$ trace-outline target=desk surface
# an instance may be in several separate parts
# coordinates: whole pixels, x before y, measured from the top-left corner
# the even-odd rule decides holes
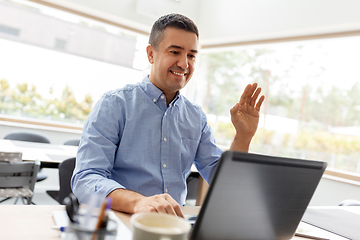
[[[23,160],[28,161],[40,160],[43,163],[60,163],[66,159],[77,156],[76,155],[78,147],[76,146],[63,145],[49,144],[29,142],[23,141],[19,141],[0,139],[0,151],[9,152],[23,152]]]
[[[53,239],[60,240],[60,235],[58,230],[52,228],[55,224],[54,220],[52,216],[53,211],[58,211],[65,210],[65,207],[61,205],[10,205],[0,205],[0,238],[5,240],[10,239],[24,239],[49,240]],[[115,214],[129,227],[129,220],[131,215],[119,212]],[[199,212],[200,207],[183,207],[184,214],[195,214]],[[329,233],[328,237],[331,239],[343,239],[345,238],[337,237],[333,238],[333,234]],[[360,207],[349,207],[356,212],[360,212]],[[292,239],[295,240],[307,239],[309,238],[295,237]]]
[[[65,210],[65,206],[61,205],[0,205],[0,239],[9,240],[25,239],[28,240],[34,239],[39,240],[48,240],[55,239],[59,240],[60,238],[59,230],[52,227],[56,225],[52,216],[53,211],[58,211]],[[118,217],[129,227],[130,214],[115,212]],[[200,207],[183,207],[184,214],[195,214],[199,212]]]

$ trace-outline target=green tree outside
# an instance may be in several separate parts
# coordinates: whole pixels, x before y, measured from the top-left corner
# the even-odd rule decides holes
[[[214,115],[216,120],[210,123],[215,133],[217,143],[226,147],[230,145],[235,132],[231,122],[219,120],[224,116],[230,117],[228,111],[238,100],[246,84],[256,81],[262,87],[266,100],[261,110],[266,119],[266,114],[270,114],[297,120],[298,128],[296,134],[283,133],[267,130],[260,125],[258,130],[252,142],[251,150],[259,153],[326,161],[332,167],[344,170],[360,172],[360,139],[356,136],[334,134],[329,129],[336,127],[351,127],[359,125],[360,113],[360,84],[356,83],[349,89],[333,86],[329,88],[320,87],[327,84],[317,82],[326,70],[323,66],[316,64],[316,60],[302,57],[303,48],[299,46],[294,51],[289,64],[278,57],[274,51],[267,49],[244,49],[233,51],[209,53],[202,57],[207,63],[207,95],[206,102],[203,108],[206,113]],[[296,89],[291,82],[294,74],[300,74],[305,78],[301,87]],[[273,70],[274,65],[281,65],[284,70],[280,72]],[[299,62],[306,66],[306,69],[295,69]],[[321,54],[321,48],[317,54]]]
[[[38,118],[73,123],[84,123],[92,108],[93,102],[92,96],[90,94],[86,95],[82,101],[78,102],[75,97],[73,92],[67,85],[63,91],[60,98],[44,99],[37,91],[36,86],[30,86],[26,83],[19,84],[13,89],[10,87],[9,82],[5,79],[0,79],[0,113],[4,114],[34,118]],[[49,91],[51,95],[54,91],[50,89]]]

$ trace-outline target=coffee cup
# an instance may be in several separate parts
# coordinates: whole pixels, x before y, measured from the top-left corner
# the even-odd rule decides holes
[[[189,232],[192,226],[184,219],[173,215],[160,213],[136,213],[130,218],[130,222],[133,238],[131,239],[136,240],[187,240]]]

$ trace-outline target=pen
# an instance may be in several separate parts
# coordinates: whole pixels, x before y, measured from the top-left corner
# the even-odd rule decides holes
[[[57,226],[54,226],[51,228],[59,230],[61,232],[65,232],[66,228],[66,227],[59,226],[61,227]]]
[[[94,228],[94,227],[90,222],[93,217],[94,211],[95,208],[96,210],[96,207],[99,207],[104,199],[98,194],[92,194],[90,195],[89,196],[89,200],[86,206],[87,211],[86,212],[84,218],[82,218],[81,225],[88,229],[89,230],[93,230]]]
[[[106,209],[107,210],[110,209],[112,201],[112,199],[110,198],[106,198],[102,203],[100,209],[98,220],[95,231],[95,233],[92,238],[92,240],[94,240],[96,237],[96,231],[98,231],[103,225],[107,226],[107,223],[103,224],[105,223],[104,222],[108,220],[107,213]]]

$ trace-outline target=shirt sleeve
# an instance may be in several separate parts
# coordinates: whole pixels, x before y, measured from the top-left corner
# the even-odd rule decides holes
[[[76,158],[76,164],[71,181],[72,190],[81,203],[86,203],[94,193],[101,198],[105,198],[109,193],[118,188],[125,188],[121,184],[111,179],[111,172],[113,168],[115,156],[121,137],[125,118],[124,107],[120,98],[110,94],[103,96],[97,103],[92,110],[84,126],[82,137],[78,150]]]
[[[207,119],[205,113],[201,111],[202,113],[202,132],[201,137],[196,155],[194,163],[200,174],[207,183],[210,183],[211,179],[216,168],[217,163],[221,156],[224,151],[217,146],[213,132],[210,125],[208,124]]]

